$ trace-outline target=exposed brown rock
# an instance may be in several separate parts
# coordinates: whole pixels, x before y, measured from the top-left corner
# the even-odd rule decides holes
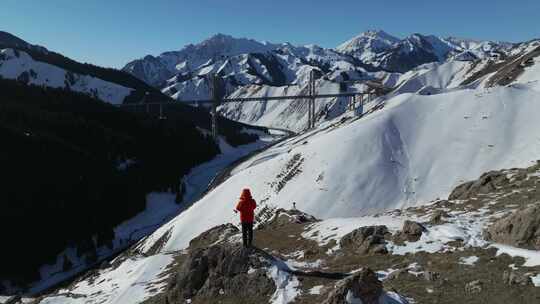
[[[359,299],[365,304],[378,304],[381,296],[383,292],[382,283],[379,281],[375,272],[368,268],[364,268],[359,272],[345,279],[341,280],[333,291],[329,293],[323,304],[340,304],[347,303],[347,296],[350,292],[352,297]]]
[[[492,192],[497,189],[498,185],[503,183],[508,182],[508,180],[503,172],[497,171],[491,171],[481,175],[479,179],[475,181],[470,181],[462,184],[456,187],[451,193],[448,198],[450,200],[454,200],[458,199],[462,200],[471,198],[479,194],[486,194]]]
[[[239,233],[239,229],[231,223],[220,225],[212,228],[202,233],[198,236],[190,241],[189,246],[191,249],[198,247],[198,248],[207,247],[215,244],[221,241],[225,240],[229,237],[235,234]]]
[[[415,242],[419,240],[425,228],[423,225],[417,222],[406,220],[404,223],[402,230],[399,232],[394,236],[394,240],[398,243],[406,241],[413,242]]]
[[[159,303],[176,304],[185,303],[187,299],[229,299],[233,298],[244,299],[249,303],[263,301],[267,302],[275,289],[275,282],[266,275],[266,270],[271,264],[256,251],[242,248],[238,245],[228,245],[217,245],[204,249],[198,248],[192,251],[178,269],[174,270],[174,275],[170,278],[164,293],[146,302],[147,303]]]
[[[375,254],[385,254],[388,252],[385,245],[385,236],[389,233],[386,226],[382,225],[383,226],[367,226],[358,228],[344,236],[340,241],[340,245],[344,250],[348,250],[360,255]]]
[[[498,220],[489,227],[485,232],[486,238],[496,242],[524,248],[540,250],[540,202],[525,208],[517,211],[509,215]]]
[[[271,219],[269,223],[268,223],[263,226],[273,226],[277,227],[286,225],[291,224],[298,224],[309,223],[319,221],[315,217],[296,209],[285,210],[280,208],[275,211],[275,216]]]

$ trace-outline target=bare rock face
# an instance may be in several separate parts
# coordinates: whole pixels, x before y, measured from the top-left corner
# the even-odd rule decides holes
[[[332,292],[330,292],[328,296],[322,304],[341,304],[346,303],[352,297],[361,300],[361,303],[368,304],[378,304],[381,296],[383,292],[382,283],[379,281],[375,272],[368,268],[364,268],[359,272],[340,281]]]
[[[419,240],[422,234],[426,229],[423,225],[417,222],[406,220],[404,223],[402,230],[396,234],[394,238],[398,243],[401,242],[407,241],[411,242],[415,242]]]
[[[462,184],[456,187],[451,193],[448,198],[450,200],[461,200],[468,199],[477,195],[478,194],[486,194],[492,192],[497,189],[497,186],[508,181],[505,174],[501,172],[493,171],[482,174],[479,179],[475,181],[470,181]]]
[[[198,236],[190,241],[190,248],[194,248],[199,247],[199,248],[206,247],[213,245],[228,238],[233,235],[239,233],[239,229],[231,223],[220,225],[212,228],[202,233]]]
[[[370,254],[384,254],[388,253],[386,246],[385,237],[389,232],[386,226],[383,225],[379,226],[367,226],[358,228],[344,236],[340,241],[341,248],[352,251],[357,254],[365,255]]]
[[[540,250],[540,203],[538,203],[520,210],[498,220],[494,223],[484,232],[487,239],[497,242],[524,248]]]
[[[257,252],[242,248],[238,245],[216,245],[205,249],[198,248],[192,251],[170,279],[164,293],[147,303],[185,303],[187,299],[198,299],[202,301],[206,299],[222,300],[235,299],[246,299],[246,303],[267,302],[275,290],[275,282],[266,275],[266,267],[270,266],[269,262]]]

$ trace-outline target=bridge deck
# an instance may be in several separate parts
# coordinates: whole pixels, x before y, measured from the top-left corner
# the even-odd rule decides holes
[[[320,99],[326,98],[345,97],[350,97],[364,95],[369,95],[369,93],[361,92],[352,92],[348,93],[328,94],[312,95],[314,96],[308,95],[280,96],[263,96],[259,97],[237,98],[227,98],[219,99],[220,103],[239,102],[269,101],[272,100],[282,101],[289,100],[297,100]],[[214,103],[214,100],[208,99],[204,99],[200,100],[183,100],[167,102],[157,102],[143,103],[145,105],[152,105],[173,104],[177,102],[185,104],[210,104]],[[120,106],[140,106],[142,103],[128,103],[119,105]]]

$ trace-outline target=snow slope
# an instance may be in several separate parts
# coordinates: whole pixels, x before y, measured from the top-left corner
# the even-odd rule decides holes
[[[50,64],[34,60],[30,55],[25,52],[7,48],[9,49],[0,49],[0,76],[9,79],[17,79],[28,84],[58,88],[69,88],[70,90],[90,95],[107,102],[114,104],[121,104],[125,98],[133,91],[133,89],[99,79],[91,76],[72,73]]]
[[[210,193],[194,206],[157,231],[152,238],[157,238],[171,227],[174,231],[164,250],[175,250],[184,248],[192,237],[215,225],[236,220],[231,208],[241,188],[249,186],[257,199],[268,205],[289,208],[294,201],[300,209],[321,218],[357,216],[383,210],[420,204],[439,197],[445,197],[454,186],[492,169],[525,166],[540,155],[540,122],[535,118],[540,109],[540,94],[534,91],[509,88],[497,88],[489,91],[467,90],[432,96],[403,94],[388,100],[384,109],[336,129],[324,127],[274,148],[245,162],[228,181]],[[273,183],[281,181],[279,177],[295,154],[301,154],[300,171],[278,191]],[[151,240],[143,246],[152,246]]]

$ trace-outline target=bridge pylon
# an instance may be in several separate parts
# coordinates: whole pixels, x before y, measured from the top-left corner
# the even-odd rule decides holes
[[[210,95],[212,99],[211,114],[211,131],[212,137],[217,144],[218,142],[219,135],[218,130],[218,115],[217,108],[221,102],[218,90],[219,88],[219,78],[216,74],[212,74],[209,79],[210,85],[211,94]]]

